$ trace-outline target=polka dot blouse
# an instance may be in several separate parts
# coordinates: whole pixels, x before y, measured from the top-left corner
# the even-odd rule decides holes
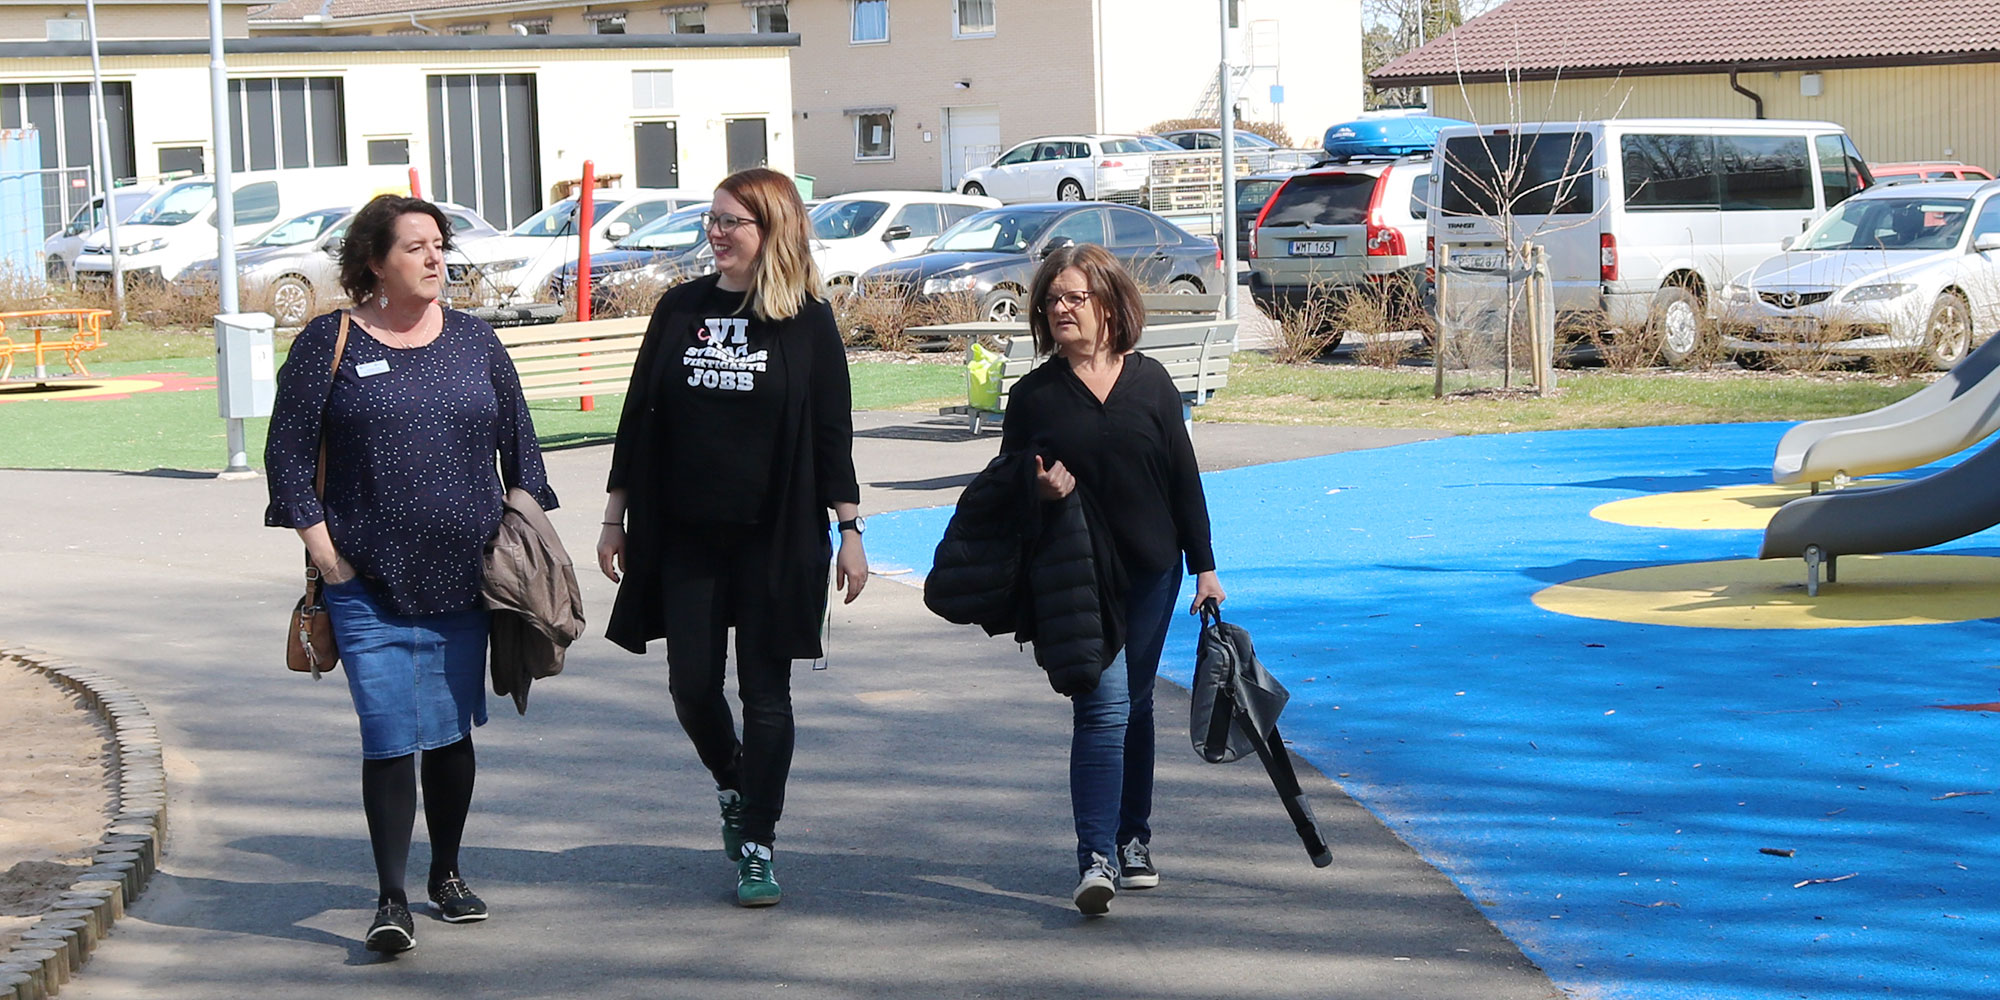
[[[301,528],[326,521],[334,545],[393,614],[430,614],[464,610],[479,605],[483,547],[499,528],[505,487],[518,485],[533,494],[545,510],[556,506],[515,368],[491,327],[474,316],[446,309],[441,334],[430,343],[413,349],[391,348],[353,324],[332,390],[327,382],[341,314],[320,315],[300,332],[281,371],[265,455],[271,499],[264,520],[270,526]],[[323,414],[327,467],[324,503],[314,495],[314,473]]]

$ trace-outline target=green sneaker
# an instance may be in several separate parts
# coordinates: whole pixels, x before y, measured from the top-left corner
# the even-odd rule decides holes
[[[772,852],[769,846],[746,842],[737,863],[738,875],[738,903],[745,907],[759,907],[775,905],[780,901],[782,893],[772,871]]]
[[[721,827],[725,856],[733,862],[739,859],[742,853],[743,837],[743,799],[735,789],[718,790],[718,797],[721,819]]]

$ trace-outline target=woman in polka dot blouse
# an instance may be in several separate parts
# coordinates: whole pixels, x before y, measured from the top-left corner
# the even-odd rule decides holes
[[[481,921],[489,911],[460,875],[458,851],[476,776],[471,728],[487,721],[484,691],[488,614],[480,603],[482,550],[499,526],[505,489],[519,485],[547,509],[556,508],[516,371],[492,329],[480,319],[441,306],[450,223],[434,205],[419,199],[383,194],[356,213],[341,252],[341,282],[358,306],[316,318],[298,334],[282,371],[266,451],[270,496],[266,524],[297,529],[319,574],[361,729],[364,807],[379,880],[378,910],[365,938],[369,948],[392,954],[415,946],[404,880],[421,776],[426,822],[433,847],[427,894],[446,922]],[[325,496],[316,495],[313,476],[324,445]]]

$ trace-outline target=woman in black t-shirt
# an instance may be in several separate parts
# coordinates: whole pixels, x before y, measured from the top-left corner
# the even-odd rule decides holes
[[[718,272],[670,289],[654,309],[621,416],[597,552],[601,570],[620,587],[606,635],[637,654],[654,638],[666,640],[669,686],[678,719],[717,785],[725,853],[737,866],[739,903],[766,907],[780,900],[771,857],[795,740],[789,686],[792,660],[819,656],[829,559],[848,602],[858,596],[868,577],[852,454],[851,396],[843,346],[812,259],[805,210],[791,178],[761,167],[731,175],[720,184],[704,221]],[[744,713],[740,738],[724,691],[726,638],[736,628],[737,675]],[[836,512],[841,542],[836,558],[828,541],[827,509]]]
[[[1053,460],[1044,467],[1038,456],[1038,487],[1045,500],[1061,499],[1080,486],[1100,518],[1092,527],[1107,530],[1129,585],[1121,599],[1125,642],[1092,691],[1074,696],[1070,780],[1080,878],[1072,899],[1083,914],[1104,914],[1117,888],[1149,888],[1160,880],[1150,858],[1154,749],[1153,687],[1183,563],[1196,578],[1194,607],[1225,596],[1215,571],[1206,504],[1178,392],[1164,366],[1134,350],[1145,322],[1138,287],[1111,254],[1097,245],[1056,248],[1040,264],[1030,290],[1030,324],[1039,353],[1056,355],[1021,379],[1012,391],[1003,426],[1002,452],[1030,449]]]

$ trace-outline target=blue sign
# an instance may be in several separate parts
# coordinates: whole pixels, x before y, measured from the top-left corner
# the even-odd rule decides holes
[[[1269,103],[1273,105],[1278,105],[1284,103],[1284,86],[1275,84],[1270,86],[1269,91]]]

